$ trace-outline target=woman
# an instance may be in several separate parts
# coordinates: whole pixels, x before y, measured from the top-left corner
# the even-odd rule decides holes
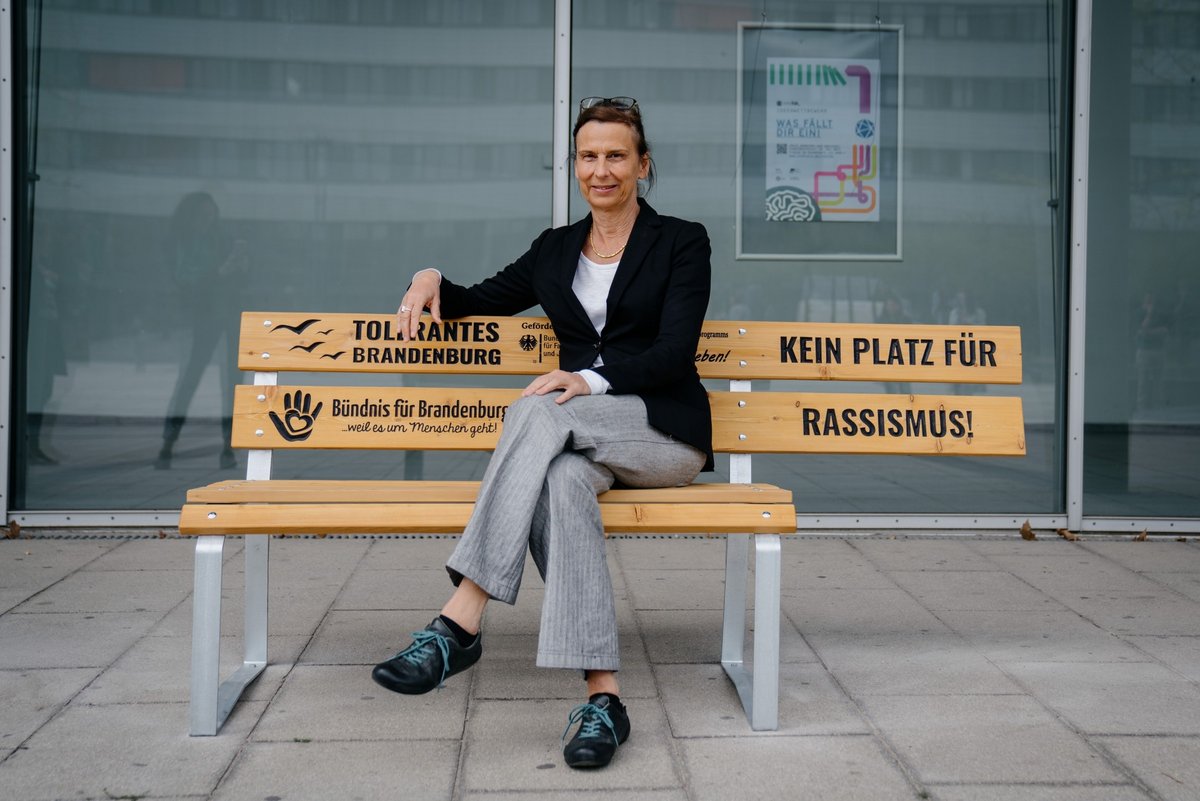
[[[571,711],[568,726],[580,725],[563,750],[567,764],[576,768],[606,766],[631,730],[628,715],[619,698],[616,614],[597,495],[613,486],[657,487],[687,484],[703,469],[712,469],[709,402],[694,367],[694,356],[710,292],[710,243],[702,225],[656,214],[638,195],[638,181],[650,179],[653,169],[637,102],[621,98],[586,98],[574,127],[575,176],[592,213],[577,224],[543,232],[524,255],[493,277],[466,289],[430,269],[416,273],[398,311],[402,337],[415,337],[420,311],[428,309],[436,321],[470,315],[513,315],[540,303],[560,340],[560,368],[533,379],[507,413],[501,439],[485,473],[474,513],[446,566],[457,588],[439,615],[406,649],[376,667],[372,676],[383,686],[406,695],[427,692],[480,659],[482,611],[490,599],[515,603],[527,546],[545,582],[537,665],[584,670],[589,700]]]

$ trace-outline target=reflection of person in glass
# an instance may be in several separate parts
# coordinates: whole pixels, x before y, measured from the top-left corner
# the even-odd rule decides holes
[[[1143,297],[1138,317],[1139,323],[1135,335],[1136,408],[1140,410],[1152,409],[1164,405],[1163,379],[1166,363],[1166,348],[1171,326],[1170,316],[1162,307],[1153,293],[1146,293]]]
[[[457,588],[436,619],[409,646],[374,669],[377,683],[406,695],[428,692],[481,657],[481,617],[489,599],[515,603],[527,547],[545,583],[536,665],[583,670],[589,699],[570,712],[568,727],[580,724],[563,749],[567,764],[577,768],[606,766],[631,729],[628,714],[619,697],[617,620],[597,495],[613,486],[660,487],[686,484],[712,464],[710,407],[693,360],[710,293],[710,242],[702,225],[661,215],[638,197],[639,179],[651,180],[652,166],[637,103],[629,97],[585,99],[574,127],[574,173],[592,213],[579,223],[543,232],[522,256],[494,276],[472,287],[459,286],[432,269],[416,273],[399,309],[399,323],[406,338],[416,335],[420,312],[428,307],[435,321],[469,315],[511,315],[541,304],[561,344],[560,367],[533,380],[507,411],[503,433],[484,476],[474,513],[446,566]]]
[[[180,301],[180,327],[187,329],[191,342],[186,359],[178,374],[164,426],[162,444],[154,466],[159,469],[170,468],[173,449],[186,418],[188,408],[218,343],[224,336],[226,362],[222,371],[222,423],[223,439],[219,462],[220,468],[231,468],[237,465],[230,445],[233,386],[237,379],[235,337],[239,310],[236,300],[247,270],[246,243],[231,238],[221,225],[218,207],[212,196],[205,192],[187,194],[177,205],[170,222],[169,241],[172,275]]]

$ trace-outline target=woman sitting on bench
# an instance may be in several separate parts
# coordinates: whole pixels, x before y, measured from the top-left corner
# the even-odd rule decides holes
[[[710,242],[702,224],[659,215],[639,197],[639,181],[653,182],[653,168],[638,105],[631,97],[585,98],[574,126],[574,172],[592,214],[576,224],[543,232],[524,255],[492,277],[470,287],[458,286],[432,268],[416,273],[398,311],[402,337],[415,338],[421,312],[427,308],[435,321],[472,315],[513,315],[540,304],[552,323],[561,348],[560,368],[534,379],[506,413],[502,436],[486,471],[472,517],[446,566],[456,589],[438,617],[405,648],[373,670],[375,682],[398,693],[417,694],[430,691],[481,658],[481,619],[488,600],[516,602],[527,546],[546,585],[536,665],[584,670],[589,700],[571,711],[568,726],[580,724],[563,751],[566,764],[578,768],[606,766],[630,732],[629,715],[619,698],[617,618],[597,495],[616,484],[641,488],[684,485],[712,466],[710,406],[693,361],[710,293]]]

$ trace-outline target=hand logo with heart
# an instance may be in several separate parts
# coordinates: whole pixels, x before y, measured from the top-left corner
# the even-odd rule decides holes
[[[321,402],[317,403],[315,408],[311,408],[312,394],[299,391],[293,393],[285,393],[284,404],[285,411],[282,418],[273,410],[269,412],[269,416],[281,437],[290,442],[303,441],[311,435],[317,418],[323,406]]]

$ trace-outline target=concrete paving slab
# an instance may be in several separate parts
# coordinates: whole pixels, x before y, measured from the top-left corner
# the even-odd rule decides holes
[[[804,590],[791,588],[785,584],[782,594],[782,610],[802,634],[835,632],[862,636],[901,632],[919,633],[945,630],[945,626],[906,592],[898,588],[890,590]]]
[[[1021,538],[1018,531],[1014,529],[1011,537],[978,539],[970,542],[969,546],[978,553],[988,556],[1031,556],[1043,559],[1061,557],[1075,557],[1081,552],[1080,543],[1073,543],[1057,536],[1054,532],[1049,530],[1037,531],[1038,540],[1027,541]]]
[[[93,706],[71,704],[27,741],[26,745],[0,764],[0,784],[11,797],[29,801],[70,798],[116,798],[148,795],[206,795],[213,789],[241,746],[246,733],[262,711],[262,702],[240,704],[226,723],[220,737],[191,738],[187,734],[187,704],[140,704]]]
[[[1200,740],[1189,737],[1113,737],[1099,739],[1100,746],[1113,755],[1131,770],[1165,801],[1194,801],[1200,797],[1200,760],[1196,759],[1200,751]]]
[[[78,702],[90,704],[187,702],[190,695],[191,637],[146,637],[139,641],[90,684],[78,698]],[[309,638],[302,636],[269,636],[268,641],[268,667],[242,695],[244,700],[270,700]],[[241,636],[222,637],[220,660],[222,678],[229,677],[242,663],[244,654]]]
[[[98,668],[63,668],[31,670],[0,670],[0,708],[4,710],[0,720],[0,760],[49,720],[99,673]]]
[[[1134,592],[1157,592],[1162,588],[1144,575],[1092,553],[1081,550],[1070,558],[1045,559],[1034,556],[991,556],[992,560],[999,568],[1009,572],[1041,590],[1056,596],[1072,591],[1086,591],[1100,589]]]
[[[815,634],[809,640],[827,668],[851,695],[895,695],[1020,694],[1022,690],[966,640],[953,633],[943,631],[924,634],[897,634],[858,636]]]
[[[608,539],[609,552],[616,554],[621,565],[627,569],[652,570],[723,570],[725,564],[726,542],[724,537],[666,536],[659,538],[620,537]]]
[[[720,662],[723,613],[719,610],[698,610],[694,611],[642,611],[637,613],[649,660],[654,663],[716,663]],[[780,630],[780,656],[782,662],[815,662],[817,657],[789,621],[782,620]],[[747,650],[753,644],[753,610],[747,612]]]
[[[88,571],[107,570],[126,571],[131,569],[144,570],[193,570],[196,538],[182,538],[175,535],[162,539],[142,539],[121,541],[107,552],[87,565]],[[225,555],[231,558],[241,554],[241,541],[227,540],[225,547]]]
[[[661,571],[634,569],[625,569],[625,574],[629,596],[637,610],[675,610],[722,609],[724,601],[724,570]]]
[[[930,786],[930,797],[936,801],[1153,801],[1151,797],[1132,785],[1108,785],[1094,784],[1072,786],[1025,784],[1005,785],[983,784],[952,786]]]
[[[414,611],[334,610],[327,615],[298,661],[303,664],[356,665],[373,665],[393,655],[411,641],[410,633],[424,628],[438,614],[436,609],[423,612]]]
[[[460,744],[455,741],[415,741],[401,744],[393,742],[335,742],[309,743],[257,742],[248,744],[212,797],[213,801],[244,801],[251,799],[337,799],[341,801],[433,801],[452,798]]]
[[[1193,601],[1200,602],[1200,572],[1162,572],[1153,571],[1140,574],[1158,583]]]
[[[338,586],[325,586],[320,588],[270,590],[268,601],[268,630],[271,635],[310,635],[323,619],[336,596]],[[241,577],[237,577],[237,584],[227,577],[222,593],[221,616],[221,634],[241,634],[244,629],[243,589],[240,585]],[[191,636],[193,612],[192,598],[186,598],[157,624],[149,636],[173,637]],[[191,576],[187,576],[189,592],[191,587]]]
[[[611,789],[615,791],[676,788],[682,784],[675,770],[669,734],[661,708],[654,702],[630,706],[632,730],[630,738],[618,751],[612,763],[603,771],[575,771],[563,764],[561,735],[573,705],[570,701],[481,701],[473,704],[467,727],[467,751],[460,777],[460,785],[464,791]]]
[[[911,765],[922,782],[934,783],[1047,782],[1120,782],[1124,779],[1081,739],[1032,699],[1022,696],[869,696],[859,699],[870,716],[904,761]]]
[[[392,538],[371,540],[369,550],[361,561],[360,570],[414,570],[418,569],[441,570],[444,577],[444,565],[457,544],[459,537],[415,537],[411,538]]]
[[[179,604],[191,590],[192,571],[177,571],[109,570],[99,571],[79,570],[34,596],[12,611],[22,613],[105,612],[124,612],[167,611]]]
[[[12,588],[7,589],[0,589],[0,614],[4,614],[27,600],[42,589],[40,588],[28,589]]]
[[[92,540],[78,541],[47,539],[0,539],[0,589],[26,589],[32,592],[42,589],[83,567],[94,562],[106,553],[122,544],[122,540]]]
[[[1200,688],[1161,665],[1150,663],[1121,664],[1105,663],[1076,664],[1048,663],[1008,663],[1005,667],[1038,698],[1072,722],[1078,729],[1091,734],[1200,734]]]
[[[1126,636],[1125,640],[1145,651],[1171,669],[1193,682],[1200,683],[1200,637],[1158,636]]]
[[[299,665],[290,672],[252,733],[252,739],[257,741],[418,740],[458,740],[462,737],[470,682],[463,679],[448,682],[442,689],[420,696],[404,696],[389,691],[374,683],[369,670],[361,666],[333,666]]]
[[[823,801],[861,801],[865,799],[883,799],[901,801],[918,797],[899,769],[886,757],[873,739],[865,736],[811,737],[748,737],[686,740],[680,744],[693,800],[698,801],[764,801],[808,797],[819,798]]]
[[[1150,658],[1113,634],[1105,631],[1072,611],[947,611],[938,612],[939,617],[956,632],[968,638],[975,647],[988,658],[998,662],[1146,662]]]
[[[985,556],[972,547],[972,543],[944,539],[922,540],[902,537],[896,540],[858,539],[847,541],[848,546],[858,551],[874,563],[890,571],[944,571],[996,570],[996,566]]]
[[[847,548],[844,552],[824,553],[802,553],[784,560],[783,570],[787,586],[808,589],[894,589],[896,584],[887,573],[880,570],[864,555]]]
[[[571,801],[688,801],[688,796],[682,788],[657,790],[653,789],[633,789],[589,791],[573,790],[570,795]],[[512,791],[494,792],[490,791],[466,792],[463,797],[477,801],[551,801],[556,795],[543,791],[532,791],[528,792]]]
[[[1158,540],[1145,542],[1121,541],[1101,541],[1093,539],[1083,543],[1085,549],[1114,561],[1132,570],[1143,572],[1149,571],[1166,572],[1200,572],[1200,543],[1193,539],[1187,543],[1179,543],[1172,540]]]
[[[890,578],[913,595],[927,609],[934,611],[951,609],[965,611],[1062,609],[1061,604],[1026,582],[1005,572],[965,571],[961,572],[949,571],[925,572],[895,571],[889,573]]]
[[[1055,595],[1063,604],[1108,631],[1121,635],[1167,635],[1200,636],[1200,603],[1179,596],[1165,589],[1157,588],[1150,592],[1125,592],[1104,590],[1066,591]]]
[[[428,609],[432,606],[440,608],[451,595],[454,588],[445,572],[434,569],[417,570],[358,570],[345,583],[333,604],[333,609],[344,610],[354,609],[399,610]]]
[[[870,729],[858,711],[821,665],[809,662],[783,665],[780,672],[779,727],[777,731],[752,732],[735,688],[720,665],[657,665],[654,669],[673,736],[677,738],[712,737],[743,737],[753,734],[761,736],[869,734]]]
[[[69,667],[107,667],[152,627],[161,616],[158,612],[23,614],[11,612],[0,616],[0,669],[14,669]]]

